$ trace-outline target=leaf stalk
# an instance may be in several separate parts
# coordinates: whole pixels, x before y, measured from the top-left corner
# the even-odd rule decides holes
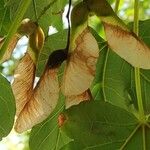
[[[115,12],[117,13],[119,8],[120,0],[116,0],[115,7]]]
[[[137,99],[138,106],[139,112],[139,119],[141,122],[145,122],[145,118],[143,104],[142,99],[141,84],[140,73],[140,69],[136,67],[134,68],[135,80],[135,84]],[[135,0],[134,5],[134,25],[133,30],[136,35],[138,35],[139,29],[139,0]]]

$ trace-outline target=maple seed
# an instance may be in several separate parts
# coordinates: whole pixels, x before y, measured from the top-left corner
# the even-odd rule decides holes
[[[18,116],[19,114],[22,110],[26,103],[29,101],[33,91],[33,85],[35,76],[35,72],[36,68],[34,63],[29,54],[27,52],[20,61],[16,69],[15,68],[14,78],[14,82],[12,84],[12,89],[15,97],[16,105],[16,115]]]
[[[66,116],[64,114],[60,114],[58,117],[58,123],[59,127],[63,126],[63,125],[66,120]]]
[[[71,21],[72,25],[70,41],[68,58],[64,73],[63,79],[61,87],[62,92],[66,97],[66,102],[65,100],[66,108],[72,107],[70,106],[76,105],[83,101],[90,100],[90,96],[87,91],[90,87],[94,78],[96,69],[96,66],[97,60],[99,56],[99,49],[98,44],[96,40],[92,34],[91,35],[90,29],[87,24],[88,12],[89,11],[86,6],[85,3],[81,2],[74,7],[71,14]]]
[[[41,122],[49,116],[50,114],[54,109],[56,107],[59,96],[59,85],[57,75],[57,69],[50,69],[46,68],[35,88],[32,95],[29,100],[24,107],[18,117],[16,121],[15,130],[20,133],[27,130],[31,128],[35,125]]]
[[[107,37],[109,47],[121,57],[129,63],[135,67],[137,67],[145,69],[150,69],[150,48],[141,40],[132,32],[129,32],[122,29],[118,26],[112,25],[107,23],[103,23],[104,25],[106,35],[106,39]]]
[[[99,56],[99,48],[96,40],[92,34],[91,35],[90,31],[88,27],[82,31],[76,39],[75,42],[76,46],[72,53],[71,52],[70,57],[68,61],[67,60],[67,65],[65,69],[65,72],[63,77],[62,88],[61,88],[64,95],[67,96],[77,95],[81,94],[87,90],[90,86],[94,78],[96,67],[97,60]]]

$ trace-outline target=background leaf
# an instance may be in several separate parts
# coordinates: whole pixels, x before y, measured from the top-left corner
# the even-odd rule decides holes
[[[62,15],[64,11],[64,7],[67,3],[67,0],[49,0],[51,1],[45,0],[33,0],[25,15],[24,14],[24,18],[28,18],[39,23],[39,24],[43,29],[46,35],[48,34],[48,31],[50,25],[54,26],[58,31],[63,30],[63,26]],[[2,13],[0,13],[0,36],[3,36],[7,34],[8,30],[10,27],[11,23],[16,15],[17,10],[23,0],[11,0],[9,1],[1,0],[0,5],[0,9]]]
[[[15,101],[11,88],[10,84],[0,73],[0,140],[4,137],[8,135],[11,130],[13,126],[15,114]]]
[[[0,16],[0,36],[3,36],[7,34],[5,33],[7,33],[9,28],[11,24],[12,19],[10,15],[10,8],[7,2],[8,1],[2,0],[0,2],[0,13],[1,11]]]
[[[74,106],[64,112],[64,114],[67,119],[62,127],[62,131],[66,132],[66,133],[69,137],[75,139],[79,144],[80,142],[80,149],[94,149],[96,150],[101,149],[105,150],[106,149],[113,149],[118,149],[138,124],[136,118],[130,113],[118,107],[117,107],[105,102],[95,101],[92,101],[88,102],[84,102],[77,106]]]
[[[62,30],[63,29],[62,14],[64,10],[64,6],[66,5],[67,0],[49,0],[51,1],[46,0],[40,1],[42,0],[35,0],[35,10],[34,8],[33,2],[32,4],[29,8],[26,14],[26,18],[27,17],[31,19],[36,21],[39,17],[38,22],[45,32],[45,33],[47,32],[48,34],[48,27],[52,25],[53,26],[57,28],[58,30]],[[36,11],[37,15],[37,17],[36,19],[35,11]]]

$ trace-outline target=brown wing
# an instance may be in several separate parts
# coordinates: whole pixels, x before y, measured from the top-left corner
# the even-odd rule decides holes
[[[117,26],[112,25],[105,23],[104,22],[105,31],[107,40],[109,45],[111,49],[117,53],[117,54],[128,62],[135,67],[137,67],[145,69],[150,69],[150,48],[142,41],[133,33],[131,32],[125,31],[119,27]]]
[[[15,130],[18,132],[22,132],[31,128],[35,125],[41,122],[49,116],[50,114],[54,109],[57,103],[59,96],[59,85],[57,75],[57,69],[52,70],[50,69],[46,69],[43,76],[40,79],[29,102],[27,103],[19,115],[16,121]]]
[[[12,38],[10,42],[4,55],[1,61],[2,62],[3,62],[9,59],[12,54],[12,53],[16,46],[18,42],[21,37],[22,36],[20,36],[17,34],[15,34]],[[0,47],[2,45],[5,40],[4,38],[1,42],[0,40]]]
[[[80,102],[85,101],[91,100],[91,96],[89,95],[88,90],[79,95],[67,96],[66,99],[65,103],[66,107],[66,109],[74,105],[78,105]]]
[[[71,54],[70,59],[68,60],[64,75],[61,89],[65,96],[79,95],[86,91],[90,86],[94,78],[96,67],[97,60],[99,55],[99,50],[98,45],[96,40],[90,32],[88,28],[86,28],[77,38],[75,42],[76,46],[74,50]]]
[[[22,58],[17,67],[15,71],[14,77],[14,81],[12,85],[12,89],[15,97],[16,103],[16,115],[18,116],[21,111],[30,98],[32,94],[33,90],[33,86],[35,75],[35,65],[33,61],[28,53],[27,52],[23,58]]]

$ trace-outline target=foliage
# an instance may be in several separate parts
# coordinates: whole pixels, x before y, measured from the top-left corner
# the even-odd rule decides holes
[[[92,100],[87,102],[81,102],[79,105],[73,106],[66,110],[65,107],[65,96],[60,92],[57,106],[47,119],[33,127],[30,134],[29,146],[31,150],[70,150],[83,149],[100,150],[129,149],[146,150],[150,149],[150,118],[150,103],[149,99],[150,91],[150,71],[148,70],[140,69],[138,74],[137,70],[113,51],[111,49],[105,36],[105,33],[102,22],[98,18],[90,17],[89,22],[91,32],[98,44],[100,50],[99,53],[100,55],[97,62],[96,69],[96,74],[92,83],[89,88],[92,94]],[[45,34],[45,40],[43,48],[39,54],[38,60],[36,66],[36,76],[40,77],[42,74],[49,56],[54,51],[65,48],[67,44],[67,32],[68,30],[64,24],[63,17],[63,13],[68,2],[67,0],[32,0],[34,1],[28,0],[28,4],[24,5],[24,9],[20,10],[23,5],[23,0],[11,0],[9,1],[1,0],[0,5],[0,37],[6,37],[4,44],[0,44],[2,52],[0,52],[0,57],[1,59],[11,39],[17,31],[21,21],[25,18],[28,18],[37,23],[43,30]],[[15,99],[10,84],[1,72],[0,77],[0,139],[7,136],[13,127],[15,115]],[[149,28],[150,24],[149,13],[149,5],[148,1],[140,1],[140,13],[139,17],[143,21],[139,21],[138,32],[139,30],[138,37],[150,47],[150,32]],[[121,1],[119,7],[118,15],[126,22],[131,30],[135,27],[135,22],[139,20],[133,20],[134,12],[134,3],[129,1]],[[64,71],[65,61],[59,69],[59,77],[60,83]],[[65,119],[62,125],[59,125],[58,118],[61,113]],[[49,34],[49,27],[52,26],[58,31],[54,34]],[[108,0],[109,4],[113,6],[115,5],[115,0]],[[80,0],[73,0],[73,6],[82,1]],[[137,75],[140,79],[140,84],[137,85]],[[137,89],[141,89],[141,99]],[[141,118],[141,106],[143,109],[143,114]],[[9,68],[11,71],[16,67]],[[4,70],[1,65],[0,70]],[[19,11],[21,11],[21,15],[19,16]],[[16,25],[14,22],[15,19]]]
[[[0,139],[3,139],[1,138],[7,136],[9,132],[10,132],[14,121],[15,109],[15,103],[13,94],[11,88],[10,83],[6,80],[4,76],[0,75],[0,85],[1,89],[0,94],[0,108],[1,106],[0,113]]]

